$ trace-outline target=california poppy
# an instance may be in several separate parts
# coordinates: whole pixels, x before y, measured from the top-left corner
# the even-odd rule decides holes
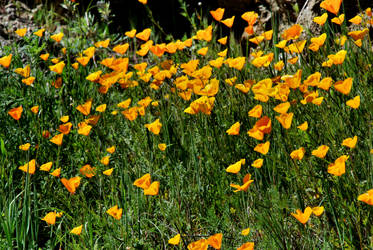
[[[320,7],[327,10],[328,11],[336,15],[338,14],[342,0],[324,0],[324,1],[320,3]]]
[[[268,153],[270,145],[270,143],[268,140],[267,142],[259,144],[254,148],[254,151],[258,152],[264,155],[266,155]]]
[[[80,235],[82,231],[83,225],[79,225],[81,226],[74,227],[70,232],[71,234]]]
[[[60,33],[52,35],[50,38],[59,43],[62,39],[64,35],[61,31]]]
[[[161,130],[162,125],[159,120],[160,119],[156,119],[155,121],[149,124],[145,124],[145,127],[151,132],[156,135],[158,135],[160,132],[160,128]]]
[[[229,28],[230,28],[232,27],[234,22],[235,16],[230,17],[232,18],[227,18],[227,19],[220,21]]]
[[[107,210],[106,213],[113,217],[114,219],[119,220],[121,219],[122,215],[122,207],[120,210],[117,205],[116,205],[112,207]]]
[[[347,101],[346,104],[348,106],[354,109],[357,109],[360,105],[360,97],[359,95],[355,97],[354,98]]]
[[[60,62],[54,65],[50,66],[49,67],[50,70],[58,74],[62,74],[63,70],[65,66],[65,64],[62,60],[62,62]]]
[[[255,245],[255,243],[253,242],[247,242],[245,243],[236,249],[239,250],[253,250]]]
[[[373,189],[371,189],[369,190],[365,193],[358,196],[358,200],[366,203],[373,206]]]
[[[168,244],[174,245],[178,245],[180,241],[181,237],[181,236],[182,235],[178,234],[168,240]]]
[[[110,39],[106,39],[106,40],[99,41],[94,44],[96,48],[101,48],[99,47],[106,48],[107,48],[110,42]]]
[[[352,137],[354,138],[347,138],[343,140],[342,145],[343,146],[344,146],[348,147],[352,149],[353,148],[355,148],[357,141],[358,137],[356,136]]]
[[[151,29],[149,28],[145,29],[143,31],[136,34],[136,38],[137,38],[143,41],[148,41],[151,33]]]
[[[352,86],[353,80],[354,79],[350,77],[342,81],[337,81],[334,85],[334,87],[335,89],[343,94],[348,95],[350,93]]]
[[[18,120],[21,118],[21,115],[23,111],[23,107],[22,106],[18,106],[20,107],[14,108],[8,111],[8,113],[13,119]]]
[[[215,249],[220,249],[221,247],[223,235],[222,233],[218,233],[218,234],[213,235],[208,238],[207,241],[209,245]]]
[[[238,135],[240,130],[240,122],[237,122],[230,127],[226,132],[228,135]]]
[[[291,215],[297,219],[297,220],[303,224],[307,223],[307,220],[308,222],[310,216],[312,213],[312,209],[310,207],[306,207],[304,211],[304,213],[299,209],[296,210],[296,213],[291,213]]]
[[[48,162],[46,163],[41,165],[40,168],[41,171],[45,171],[49,172],[53,164],[53,162]]]
[[[322,14],[324,15],[314,17],[313,20],[314,22],[322,26],[324,25],[328,17],[328,14],[326,13]]]
[[[63,139],[63,135],[65,134],[61,133],[59,134],[58,134],[51,138],[50,141],[55,144],[59,146],[63,145],[62,144]]]
[[[0,65],[6,68],[9,68],[11,62],[12,56],[12,54],[9,54],[9,55],[1,57],[0,60]]]
[[[84,103],[85,104],[79,105],[75,108],[84,115],[87,116],[91,113],[90,112],[92,104],[92,100],[90,99],[88,100]]]
[[[144,191],[144,195],[149,195],[153,196],[158,194],[159,190],[160,181],[159,183],[159,181],[155,181],[151,183],[149,187],[143,190]]]
[[[343,23],[345,16],[345,14],[342,14],[337,17],[332,18],[331,21],[332,22],[337,24],[340,25]]]
[[[36,169],[36,161],[37,160],[33,159],[24,165],[19,167],[19,169],[25,172],[30,174],[34,174]]]
[[[260,158],[256,160],[250,165],[253,167],[257,168],[261,168],[263,164],[264,160],[261,158]]]
[[[241,160],[235,163],[228,166],[228,168],[226,168],[226,172],[231,173],[237,174],[240,170],[241,169],[241,165],[245,164],[245,159],[241,159]]]
[[[223,8],[218,8],[218,9],[210,11],[210,13],[215,20],[219,22],[223,17],[225,9]]]
[[[298,149],[291,152],[290,156],[292,159],[301,160],[302,160],[303,156],[304,158],[305,151],[304,147],[302,147]]]
[[[62,183],[71,194],[74,194],[76,192],[76,188],[79,187],[80,183],[81,177],[77,176],[69,179],[63,178],[61,180]]]
[[[27,29],[28,28],[24,28],[20,29],[18,29],[14,32],[19,36],[22,37],[26,35]]]
[[[349,157],[350,156],[343,155],[342,156],[336,159],[335,162],[328,165],[328,173],[332,174],[336,176],[340,176],[345,173],[345,163]]]

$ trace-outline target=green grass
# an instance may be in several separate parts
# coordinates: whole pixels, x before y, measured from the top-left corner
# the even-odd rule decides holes
[[[173,248],[166,242],[180,232],[182,239],[177,249],[185,249],[189,243],[219,233],[223,234],[222,249],[233,249],[249,241],[255,242],[255,247],[261,249],[296,249],[373,248],[373,207],[356,199],[373,187],[372,127],[373,93],[373,53],[369,36],[364,37],[362,48],[357,47],[350,36],[343,47],[335,45],[333,39],[340,35],[330,23],[324,28],[328,35],[327,43],[317,52],[309,51],[309,38],[305,49],[295,65],[287,64],[283,71],[277,72],[273,66],[276,61],[290,56],[273,45],[282,39],[275,29],[273,41],[265,41],[258,46],[266,53],[275,52],[275,58],[269,67],[255,68],[248,57],[241,71],[223,65],[220,69],[213,68],[211,78],[218,78],[220,85],[211,115],[202,114],[191,115],[183,112],[198,95],[194,94],[189,102],[172,92],[175,78],[184,75],[181,69],[169,79],[165,79],[159,90],[151,89],[147,83],[139,79],[133,66],[137,63],[148,62],[148,69],[169,58],[177,65],[199,58],[200,69],[226,48],[216,42],[225,26],[215,22],[212,42],[194,40],[192,47],[158,58],[151,53],[142,58],[134,53],[142,42],[117,34],[89,38],[79,37],[77,22],[68,25],[60,45],[49,39],[50,32],[40,39],[30,33],[0,50],[0,57],[13,53],[10,69],[0,68],[0,225],[0,248],[57,248],[76,249],[113,248],[152,249]],[[276,119],[277,114],[272,108],[282,102],[271,97],[266,103],[255,100],[252,90],[246,95],[223,81],[236,75],[238,84],[250,79],[257,81],[293,73],[302,68],[302,81],[317,71],[335,81],[353,77],[353,86],[349,95],[343,95],[332,86],[329,91],[318,89],[319,95],[325,97],[321,105],[301,104],[304,95],[297,89],[291,89],[288,100],[293,101],[289,111],[294,113],[291,129],[284,129]],[[130,59],[128,71],[134,71],[133,79],[139,82],[137,87],[122,89],[117,82],[104,95],[98,92],[99,84],[85,79],[88,74],[100,70],[108,74],[111,70],[98,63],[103,59],[116,54],[111,50],[117,43],[130,43],[130,49],[124,56]],[[259,103],[263,106],[263,114],[271,118],[273,130],[260,142],[246,135],[258,119],[248,116],[248,111]],[[112,111],[123,111],[115,105],[132,97],[131,107],[148,95],[160,106],[148,106],[144,115],[131,122],[120,113],[113,115]],[[91,114],[102,115],[88,136],[77,134],[77,124],[87,118],[75,108],[92,98]],[[109,48],[97,48],[95,55],[86,66],[73,69],[71,65],[83,50],[103,38],[111,38]],[[42,131],[47,130],[54,136],[64,114],[69,116],[73,126],[70,134],[64,136],[62,146],[58,147],[42,136]],[[57,89],[50,84],[59,76],[47,68],[53,63],[41,61],[39,54],[47,52],[66,63],[62,76],[63,86]],[[34,175],[26,174],[17,168],[35,158],[38,166],[53,161],[52,170],[61,167],[61,177],[57,178],[37,169]],[[134,186],[132,182],[149,172],[153,181],[160,181],[159,195],[146,197],[140,188]],[[325,206],[325,212],[319,217],[313,216],[304,226],[291,215],[297,209],[303,210],[308,206]],[[327,166],[342,155],[348,155],[345,174],[338,177],[327,173]],[[325,68],[320,64],[341,49],[348,50],[344,64]],[[31,65],[31,76],[37,77],[32,87],[24,84],[13,69]],[[68,178],[82,176],[80,185],[72,196],[62,184],[60,178]],[[249,172],[254,180],[247,192],[233,192],[230,183],[242,184],[242,179]],[[143,126],[159,118],[162,125],[160,135],[153,135]],[[231,38],[227,57],[242,57],[240,45]],[[310,152],[323,144],[331,147],[325,159],[316,158]],[[241,159],[247,160],[237,175],[225,172],[225,168]],[[42,218],[51,211],[64,212],[54,225],[48,225]],[[270,140],[271,145],[267,155],[261,155],[253,150],[256,144]],[[96,168],[96,175],[91,178],[84,177],[78,170],[87,163]],[[115,205],[123,209],[123,217],[117,221],[105,212]],[[104,166],[99,160],[107,154],[106,149],[114,144],[117,150],[111,155],[109,166]],[[10,109],[21,105],[24,110],[20,120],[16,121],[7,113]],[[357,135],[358,141],[356,147],[352,149],[340,145],[344,139]],[[225,131],[238,120],[241,124],[240,135],[229,136]],[[355,110],[345,105],[346,101],[358,95],[361,97],[361,106]],[[290,153],[301,147],[307,150],[301,161],[291,159]],[[259,170],[250,166],[256,158],[264,158],[264,164]],[[83,230],[80,236],[69,234],[71,229],[82,224]],[[96,106],[107,103],[107,110],[101,114],[95,111]],[[197,50],[206,46],[210,47],[207,56],[198,55]],[[159,43],[162,39],[154,27],[151,39]],[[308,120],[308,131],[301,131],[296,127]],[[113,176],[104,176],[101,171],[114,167]],[[18,147],[27,142],[31,144],[29,151],[21,151]],[[249,226],[252,230],[248,236],[242,236],[241,231]],[[29,109],[37,104],[41,110],[35,115]],[[160,142],[168,145],[164,153],[157,148]],[[62,46],[68,50],[65,56],[61,51]],[[345,27],[341,33],[348,35]]]

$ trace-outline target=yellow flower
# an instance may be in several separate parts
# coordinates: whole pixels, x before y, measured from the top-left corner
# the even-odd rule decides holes
[[[368,205],[372,205],[373,207],[373,189],[368,190],[366,193],[365,193],[358,196],[358,200],[361,201],[362,201],[368,204]]]
[[[268,153],[270,145],[270,143],[268,140],[267,142],[259,144],[254,148],[254,151],[258,152],[264,155],[266,155]]]
[[[240,122],[237,122],[230,127],[226,132],[228,135],[239,135],[240,127]]]
[[[104,166],[105,164],[105,166],[109,164],[110,158],[110,156],[107,156],[103,157],[100,161]]]
[[[320,146],[315,150],[312,151],[312,155],[317,157],[320,158],[324,158],[326,155],[329,149],[329,147],[325,145],[322,145]]]
[[[336,159],[334,163],[329,164],[328,169],[328,173],[332,174],[336,176],[340,176],[345,173],[345,163],[349,157],[349,156],[344,155]]]
[[[312,212],[317,216],[323,215],[322,214],[324,211],[324,207],[322,206],[318,207],[314,207],[312,208]]]
[[[358,137],[357,139],[357,136],[352,137],[354,138],[347,138],[343,140],[342,145],[343,146],[344,146],[348,147],[352,149],[353,148],[355,148],[357,141]]]
[[[28,151],[31,145],[30,143],[26,143],[26,144],[21,145],[20,144],[19,149],[24,151]]]
[[[307,220],[308,222],[310,216],[312,213],[312,209],[310,207],[306,207],[306,208],[304,212],[304,213],[299,209],[296,210],[296,213],[291,213],[291,215],[297,219],[297,220],[303,224],[307,223]]]
[[[290,155],[292,159],[302,160],[302,157],[303,159],[305,153],[305,149],[302,147],[296,150],[292,151]]]
[[[52,35],[50,38],[59,43],[62,39],[64,35],[61,31],[60,33]]]
[[[145,127],[151,132],[156,135],[158,135],[160,132],[160,128],[161,130],[162,125],[159,120],[160,119],[156,119],[153,123],[147,124],[145,124]]]
[[[161,151],[165,151],[167,146],[165,143],[160,143],[162,144],[158,144],[158,147]]]
[[[274,117],[280,122],[283,127],[283,128],[288,129],[290,128],[292,123],[293,113],[285,113],[278,116]]]
[[[172,239],[171,237],[168,241],[168,243],[174,245],[178,245],[180,241],[181,237],[181,236],[182,235],[179,234],[175,235]]]
[[[83,225],[79,225],[81,226],[74,227],[70,232],[71,234],[80,235],[82,231]]]
[[[36,169],[36,161],[37,160],[33,159],[24,165],[19,167],[19,169],[25,172],[30,174],[34,174]]]
[[[105,212],[114,218],[114,219],[119,220],[121,219],[122,215],[122,209],[119,209],[117,205],[116,205],[112,207]]]
[[[241,165],[245,164],[245,159],[241,159],[241,160],[233,164],[229,165],[227,169],[226,168],[226,172],[231,173],[237,174],[240,170],[241,169]]]
[[[112,172],[113,172],[114,168],[109,168],[111,169],[108,169],[104,171],[103,172],[104,175],[111,176]]]
[[[249,234],[250,230],[250,228],[245,228],[247,229],[244,229],[241,231],[241,235],[246,236]]]
[[[25,36],[27,31],[27,28],[21,28],[23,29],[18,29],[14,32],[21,37]]]
[[[256,168],[261,168],[263,164],[263,161],[265,161],[261,158],[260,158],[256,160],[252,163],[251,167],[252,166]]]
[[[348,106],[354,109],[357,109],[360,105],[360,97],[359,95],[355,97],[354,98],[347,101],[346,104]]]
[[[296,127],[303,131],[306,131],[308,128],[308,122],[307,121],[298,126]]]

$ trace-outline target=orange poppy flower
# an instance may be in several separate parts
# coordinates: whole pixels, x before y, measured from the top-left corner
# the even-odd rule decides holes
[[[273,110],[281,114],[283,114],[287,113],[287,112],[290,107],[291,106],[289,102],[284,102],[286,103],[282,103],[273,108]]]
[[[34,174],[36,169],[36,161],[37,160],[33,159],[24,165],[19,167],[19,169],[25,172],[30,174]]]
[[[25,79],[22,79],[22,83],[23,83],[29,86],[35,81],[35,77],[29,77]]]
[[[288,129],[291,127],[293,115],[295,114],[292,113],[286,113],[282,114],[280,116],[276,116],[276,118],[281,124],[283,128]]]
[[[255,245],[255,243],[253,242],[249,242],[245,243],[236,249],[239,250],[253,250]]]
[[[23,37],[26,35],[27,29],[28,28],[24,28],[20,29],[17,29],[15,32],[18,36]]]
[[[303,131],[306,131],[308,128],[308,122],[307,121],[298,126],[296,127]]]
[[[42,29],[40,29],[33,33],[35,35],[39,37],[42,37],[45,30],[43,27]]]
[[[237,174],[240,170],[241,169],[241,165],[245,164],[245,159],[241,159],[241,160],[235,163],[228,166],[228,168],[226,168],[226,172],[231,173]]]
[[[320,3],[320,7],[336,15],[338,14],[342,0],[324,0],[324,1]]]
[[[349,157],[350,156],[343,155],[335,160],[335,162],[328,165],[328,173],[332,174],[336,176],[340,176],[345,173],[345,163]]]
[[[82,231],[83,225],[79,225],[81,226],[74,227],[70,232],[72,234],[76,235],[80,235]]]
[[[108,169],[104,171],[103,170],[103,174],[107,176],[111,176],[114,169],[115,168],[111,168],[109,169]]]
[[[305,151],[304,147],[302,147],[298,149],[291,152],[290,156],[292,159],[301,160],[302,160],[303,156],[304,158]]]
[[[56,169],[52,172],[50,173],[52,176],[59,177],[61,172],[61,168],[57,168],[59,169]]]
[[[329,147],[325,145],[322,145],[320,146],[315,150],[312,151],[312,155],[317,157],[320,158],[324,158],[326,155],[329,149]]]
[[[136,34],[136,38],[141,39],[139,40],[145,41],[145,42],[149,40],[151,32],[151,29],[149,28],[145,29],[143,31]]]
[[[259,144],[254,148],[254,151],[258,152],[264,155],[266,155],[268,153],[270,145],[270,143],[268,140],[267,142]]]
[[[61,133],[57,135],[56,135],[50,139],[50,143],[51,142],[59,146],[63,145],[62,144],[63,139],[63,135],[65,134]]]
[[[224,37],[217,40],[220,44],[225,45],[226,45],[227,41],[227,36]]]
[[[316,215],[317,216],[323,215],[322,214],[324,211],[324,207],[322,206],[318,207],[313,207],[312,209],[312,213]]]
[[[325,23],[328,17],[328,14],[326,13],[322,14],[324,15],[314,17],[313,21],[321,26],[323,26]]]
[[[199,49],[197,52],[197,54],[204,56],[206,55],[208,51],[208,47],[206,47]]]
[[[146,174],[140,178],[136,180],[134,180],[136,181],[132,184],[138,187],[143,189],[147,189],[150,186],[151,182],[151,177],[149,173]]]
[[[210,12],[210,13],[215,20],[219,22],[223,17],[225,9],[223,8],[218,8],[218,9],[211,11]]]
[[[17,68],[13,71],[16,73],[24,77],[25,78],[29,77],[30,73],[30,65],[28,65],[23,68]]]
[[[328,55],[328,58],[333,61],[333,64],[336,65],[342,64],[344,62],[346,54],[347,54],[347,51],[345,50],[341,50],[339,51],[335,54]]]
[[[23,144],[19,146],[19,149],[23,151],[28,151],[31,145],[30,143],[25,143],[27,144]]]
[[[65,135],[69,134],[72,126],[72,123],[70,122],[62,124],[61,124],[57,130],[58,131]]]
[[[337,24],[340,25],[343,23],[345,16],[346,15],[342,14],[337,17],[332,18],[331,21],[332,22]]]
[[[20,107],[14,108],[8,111],[8,113],[13,119],[18,120],[20,119],[23,111],[23,107],[22,106],[18,106]]]
[[[114,218],[114,219],[119,220],[121,219],[122,215],[122,207],[120,210],[117,205],[116,205],[112,207],[105,212]]]
[[[83,51],[83,54],[90,58],[92,58],[94,55],[96,49],[94,48],[96,47],[90,47],[86,49]]]
[[[237,122],[230,127],[226,132],[228,135],[239,135],[240,127],[240,122]]]
[[[107,40],[99,41],[94,44],[96,48],[101,48],[99,47],[106,48],[107,48],[110,42],[110,39],[105,39]]]
[[[64,35],[61,31],[60,33],[52,35],[50,38],[59,43],[62,39]]]
[[[234,22],[235,16],[230,17],[232,18],[227,18],[227,19],[220,21],[229,28],[230,28],[232,27]]]
[[[252,11],[250,12],[245,12],[245,13],[241,15],[241,18],[246,21],[247,21],[248,25],[249,26],[253,26],[255,23],[259,15],[256,13]]]
[[[354,138],[347,138],[343,140],[342,145],[343,146],[344,146],[348,147],[352,149],[353,148],[355,148],[357,141],[358,137],[356,136],[352,137]]]
[[[86,122],[82,122],[78,124],[78,134],[85,135],[83,136],[88,136],[92,128],[92,126],[87,124]]]
[[[261,158],[260,158],[256,160],[250,165],[253,167],[257,168],[261,168],[263,164],[264,160]]]
[[[354,109],[357,109],[360,105],[360,97],[359,95],[355,97],[354,98],[347,101],[346,104],[348,106]]]
[[[60,62],[54,65],[50,66],[49,67],[50,70],[58,74],[62,74],[62,72],[65,66],[65,64],[62,60],[62,62]]]
[[[334,87],[335,89],[343,94],[348,95],[350,92],[352,87],[353,79],[354,78],[348,78],[343,81],[337,81],[334,85]]]
[[[77,176],[75,177],[73,177],[68,180],[66,178],[62,178],[61,181],[62,183],[71,194],[74,194],[76,192],[76,188],[79,187],[80,183],[81,177]]]
[[[129,47],[129,45],[127,42],[126,44],[118,45],[113,48],[113,51],[118,53],[122,55],[125,54]]]
[[[165,143],[160,143],[162,144],[158,144],[158,147],[161,151],[165,151],[167,146]]]
[[[108,153],[113,154],[115,152],[116,148],[117,147],[113,146],[106,149],[106,150]]]
[[[44,220],[48,225],[54,225],[56,221],[57,213],[55,212],[48,212],[50,213],[46,214],[47,215],[40,220]]]
[[[221,246],[223,235],[222,233],[218,233],[218,234],[213,235],[208,238],[207,241],[209,245],[215,249],[221,249]]]
[[[296,210],[296,213],[291,213],[291,215],[297,219],[297,220],[303,224],[307,223],[307,222],[309,219],[312,213],[312,208],[308,207],[306,207],[306,210],[305,208],[304,213],[299,209]]]
[[[96,168],[94,167],[92,167],[88,164],[84,165],[84,166],[80,168],[80,173],[88,178],[91,178],[96,175],[95,174]]]
[[[145,124],[145,127],[151,132],[156,135],[158,135],[160,132],[160,128],[161,130],[162,125],[159,121],[159,119],[156,119],[153,123],[147,124]]]
[[[9,68],[11,62],[12,56],[12,54],[7,55],[9,56],[4,56],[0,58],[0,65],[1,65],[6,68]]]
[[[125,34],[127,37],[134,38],[136,34],[137,30],[136,32],[136,29],[133,29],[130,31],[125,32]]]
[[[303,28],[302,26],[298,24],[294,24],[294,25],[289,28],[290,29],[285,30],[281,36],[284,40],[296,39],[299,38],[299,37],[303,30]]]
[[[209,42],[211,41],[212,37],[212,27],[210,24],[206,29],[202,30],[198,30],[196,36],[197,39],[199,40],[203,40]]]
[[[149,187],[143,190],[144,191],[144,195],[149,195],[153,196],[158,194],[159,190],[160,181],[159,183],[159,181],[155,181],[151,183]]]
[[[40,170],[42,171],[46,171],[49,172],[53,164],[53,162],[48,162],[40,166]]]
[[[75,108],[84,115],[87,116],[91,113],[90,112],[92,104],[92,100],[90,99],[88,100],[84,103],[85,104],[79,105]]]
[[[366,193],[365,193],[358,196],[358,200],[366,203],[369,205],[373,205],[373,189],[368,190]]]
[[[241,185],[234,184],[230,184],[230,188],[231,187],[235,188],[234,192],[244,191],[246,192],[251,184],[254,180],[251,179],[251,175],[250,174],[246,174],[244,178],[243,179],[243,185],[239,186]]]
[[[362,19],[359,15],[356,15],[356,16],[350,19],[349,18],[349,22],[354,23],[352,24],[359,25],[361,23]]]

